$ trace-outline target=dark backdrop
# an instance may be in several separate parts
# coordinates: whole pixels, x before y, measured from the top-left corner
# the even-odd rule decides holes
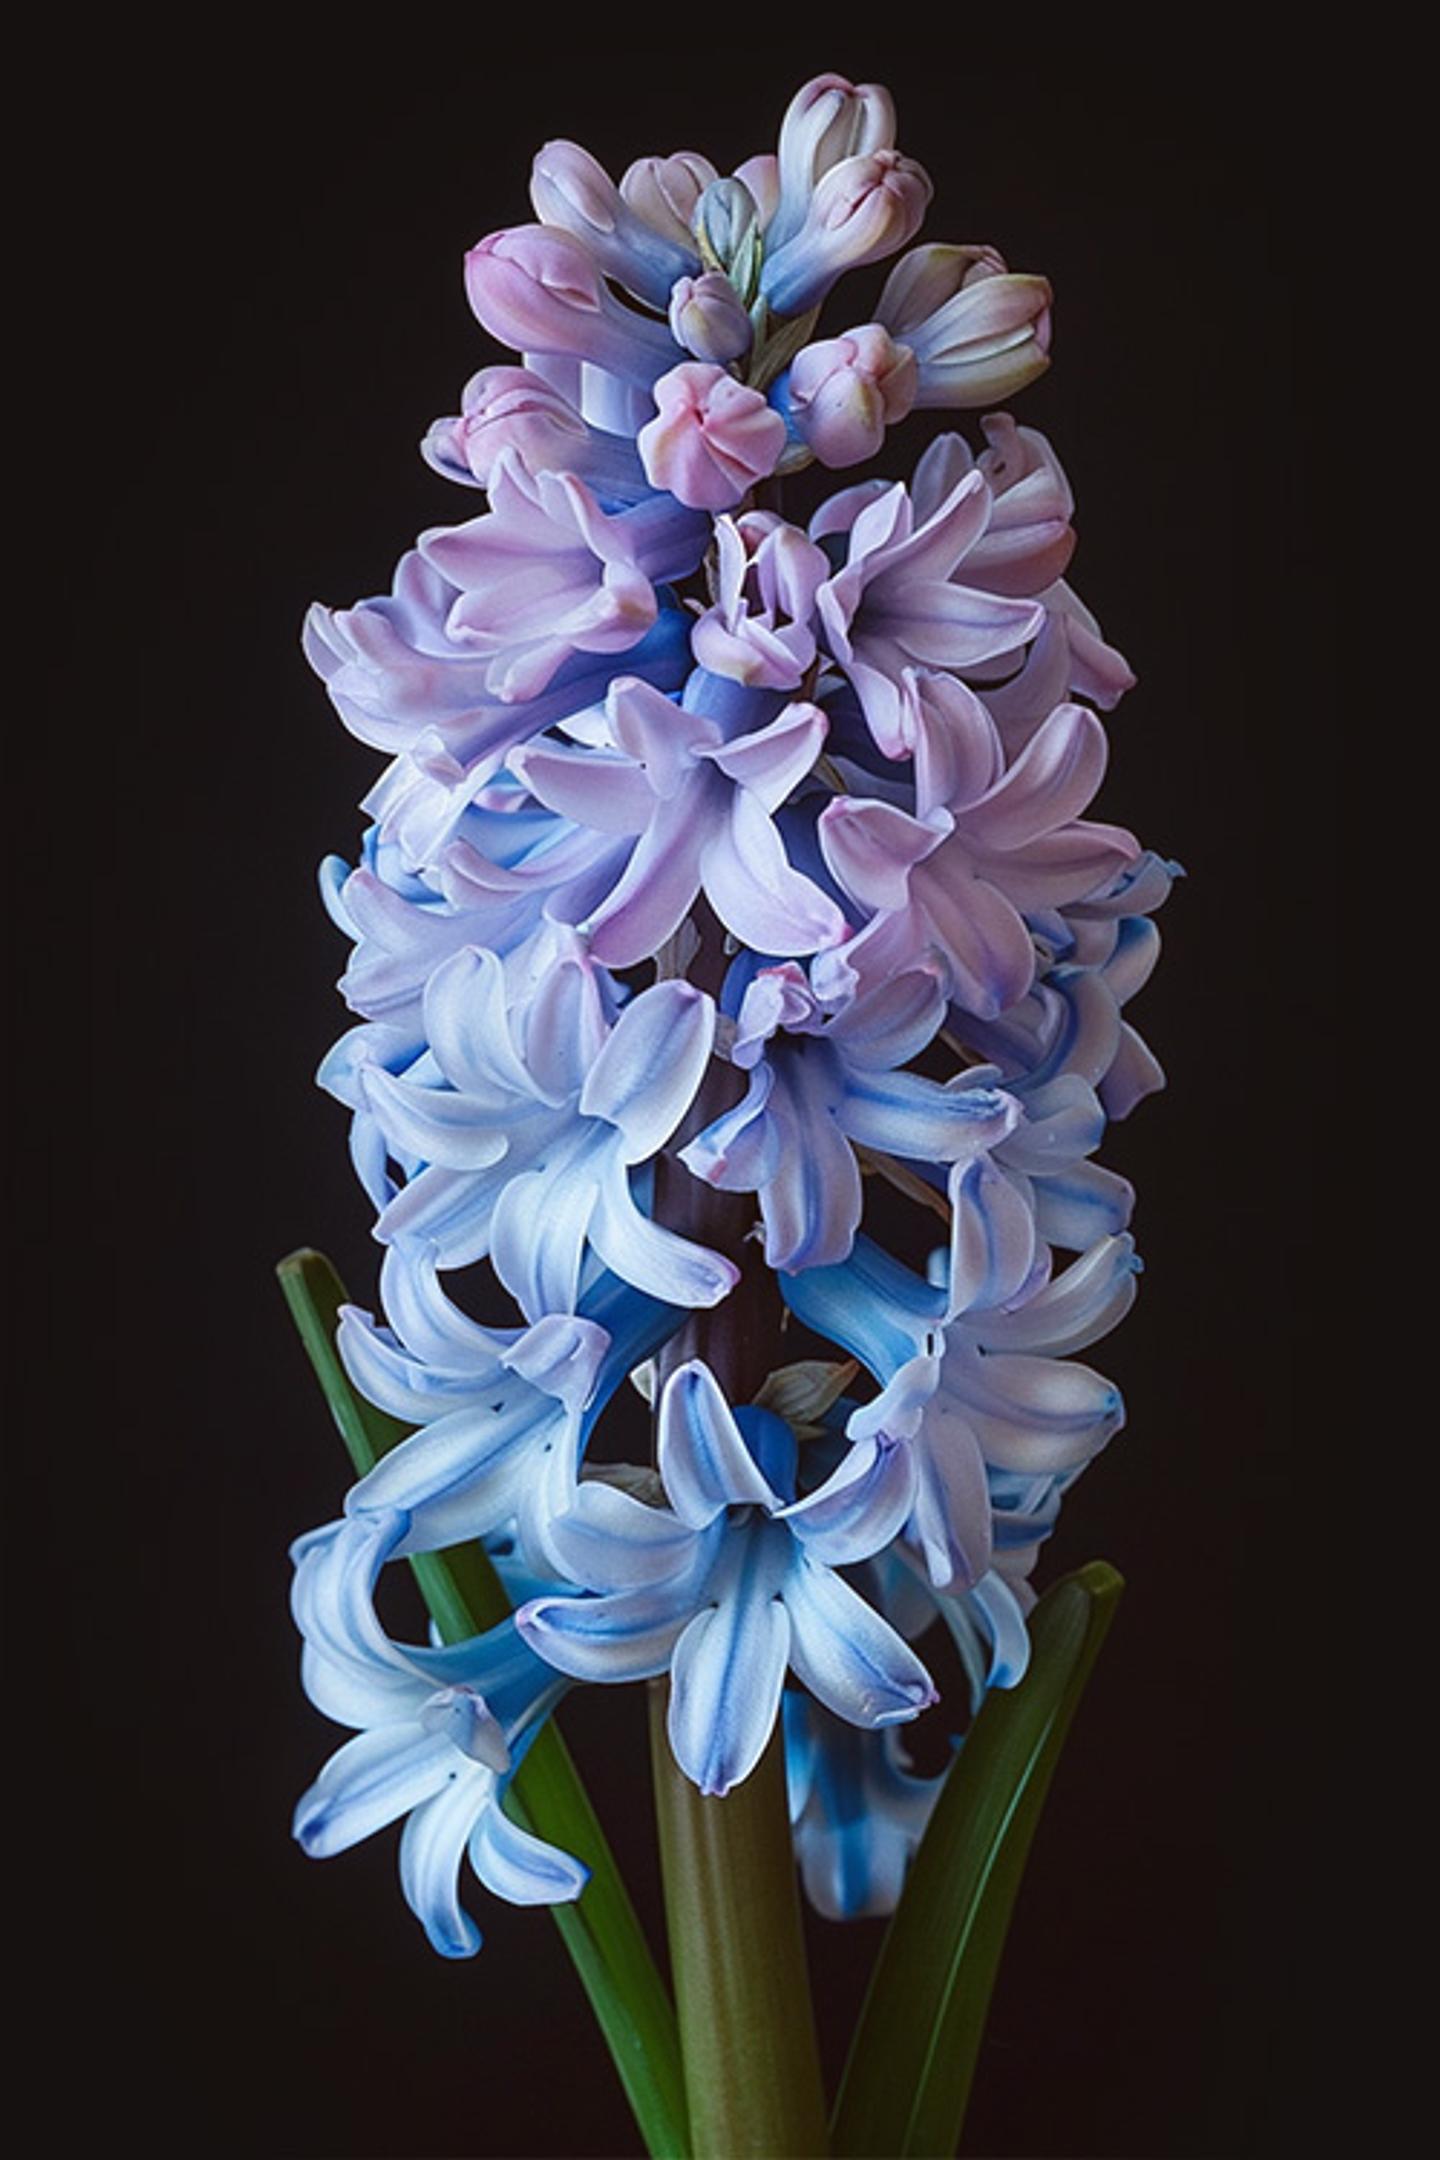
[[[343,1015],[331,988],[343,956],[313,890],[318,857],[352,848],[375,758],[347,738],[297,650],[304,604],[376,592],[416,530],[472,508],[418,461],[416,439],[487,357],[461,293],[461,254],[483,231],[525,218],[528,156],[548,134],[581,139],[615,172],[641,151],[694,145],[725,165],[770,143],[791,89],[826,65],[893,86],[905,147],[937,181],[926,237],[990,241],[1056,283],[1056,366],[1018,408],[1055,438],[1079,496],[1077,584],[1142,678],[1116,717],[1103,808],[1188,869],[1162,920],[1167,953],[1136,1011],[1173,1084],[1110,1137],[1107,1158],[1138,1182],[1143,1297],[1099,1360],[1127,1389],[1130,1426],[1072,1497],[1047,1572],[1103,1554],[1128,1577],[1129,1593],[1055,1787],[1006,1959],[974,2103],[969,2149],[1003,2155],[1193,2155],[1290,2150],[1314,1964],[1310,1692],[1328,1652],[1295,1617],[1303,1542],[1296,1512],[1323,1444],[1291,1416],[1293,1278],[1314,1151],[1309,1093],[1288,1078],[1313,1050],[1320,1006],[1296,980],[1295,878],[1329,876],[1313,821],[1328,747],[1298,620],[1321,557],[1302,423],[1315,394],[1292,310],[1316,173],[1300,82],[1245,55],[1225,70],[1173,55],[972,59],[957,39],[824,37],[777,53],[740,24],[677,24],[665,49],[575,44],[537,11],[533,58],[493,53],[475,21],[402,16],[321,45],[89,48],[83,80],[52,74],[48,162],[34,182],[44,380],[18,422],[45,467],[42,705],[55,776],[20,791],[17,960],[27,1101],[56,1109],[49,1137],[22,1111],[10,1152],[38,1184],[9,1221],[36,1307],[16,1299],[13,1366],[26,1390],[10,1484],[35,1573],[18,1581],[17,1670],[35,1688],[19,1759],[12,1892],[34,1910],[30,1992],[69,2144],[133,2125],[153,2148],[270,2155],[621,2154],[633,2149],[624,2106],[548,1918],[484,1900],[485,1949],[469,1966],[434,1959],[398,1897],[392,1837],[316,1867],[289,1843],[289,1810],[337,1736],[302,1700],[286,1603],[289,1538],[337,1511],[344,1469],[271,1282],[274,1259],[302,1241],[325,1245],[367,1298],[377,1258],[345,1160],[343,1117],[310,1080]],[[639,1704],[596,1690],[564,1719],[653,1914]],[[854,2010],[878,1929],[814,1928],[821,2009],[834,2028]]]

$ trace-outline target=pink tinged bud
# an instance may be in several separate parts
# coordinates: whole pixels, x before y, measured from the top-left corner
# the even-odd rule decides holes
[[[696,250],[688,235],[681,239],[658,233],[631,209],[599,162],[580,146],[562,139],[544,145],[533,162],[530,197],[543,224],[564,230],[579,239],[604,272],[634,294],[662,306],[676,277],[699,267]]]
[[[514,227],[488,236],[468,252],[465,265],[466,292],[475,315],[488,332],[525,353],[570,355],[588,360],[616,374],[648,382],[674,363],[676,348],[666,328],[622,304],[607,291],[597,265],[580,242],[567,233],[542,225]]]
[[[986,246],[931,244],[912,250],[897,263],[887,278],[878,317],[898,337],[904,338],[957,293],[970,277],[1005,273],[1008,267],[999,252]]]
[[[460,418],[447,423],[454,451],[478,484],[487,486],[496,460],[505,448],[516,452],[527,471],[581,469],[589,431],[569,401],[528,369],[498,365],[480,371],[465,385]]]
[[[779,199],[769,240],[777,247],[793,236],[805,221],[811,196],[821,179],[840,161],[894,146],[896,114],[888,91],[877,85],[856,86],[838,74],[821,74],[803,86],[793,98],[782,121],[778,160]]]
[[[1051,288],[1043,277],[1008,272],[991,249],[933,247],[916,250],[896,267],[887,282],[876,314],[895,336],[911,346],[919,364],[918,407],[975,407],[1015,394],[1049,365]]]
[[[907,244],[919,228],[934,189],[922,166],[889,149],[849,158],[832,167],[815,189],[804,224],[794,236],[767,257],[760,284],[772,310],[782,316],[798,315],[820,302],[841,273],[881,259]]]
[[[768,227],[772,221],[779,201],[780,187],[778,159],[772,154],[766,153],[752,157],[737,167],[733,177],[744,184],[757,207],[762,227]]]
[[[882,326],[873,323],[803,348],[793,363],[789,384],[791,415],[796,430],[821,463],[833,469],[860,462],[878,453],[887,427],[903,419],[916,399],[917,368],[914,356],[905,345],[897,345]]]
[[[465,385],[460,416],[435,422],[421,446],[427,461],[449,478],[488,488],[502,453],[510,451],[528,473],[567,472],[582,476],[604,497],[621,501],[637,500],[650,493],[627,427],[623,435],[602,433],[589,426],[568,397],[530,368],[499,366],[481,370]]]
[[[717,365],[692,362],[673,368],[656,383],[654,393],[659,415],[639,433],[638,446],[647,476],[654,487],[666,490],[688,508],[711,511],[732,507],[757,482],[772,473],[787,442],[785,424],[759,391],[741,384]]]
[[[621,179],[620,195],[633,212],[655,232],[678,246],[693,248],[692,227],[696,207],[703,192],[718,176],[710,161],[697,153],[683,152],[667,157],[650,156],[634,162]]]
[[[752,322],[727,276],[711,270],[699,277],[678,278],[670,294],[669,317],[672,336],[699,360],[721,364],[738,359],[749,350],[752,338]]]

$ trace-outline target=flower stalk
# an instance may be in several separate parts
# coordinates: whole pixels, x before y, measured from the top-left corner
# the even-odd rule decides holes
[[[669,1682],[660,1678],[649,1685],[651,1758],[668,1935],[693,2149],[698,2160],[777,2160],[828,2153],[825,2105],[789,1818],[783,1739],[777,1730],[751,1774],[723,1796],[703,1794],[677,1764],[668,1733]],[[667,1155],[657,1171],[656,1213],[668,1227],[728,1254],[741,1269],[736,1289],[716,1311],[694,1314],[659,1355],[662,1382],[692,1358],[704,1358],[731,1402],[753,1400],[769,1371],[782,1362],[779,1300],[747,1234],[754,1212],[743,1196],[723,1193],[689,1176]],[[721,1114],[738,1094],[731,1069],[713,1060],[695,1102],[695,1128]],[[724,974],[722,929],[703,908],[690,978],[703,984]]]

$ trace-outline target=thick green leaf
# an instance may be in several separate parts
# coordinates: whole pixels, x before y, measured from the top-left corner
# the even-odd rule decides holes
[[[834,2116],[833,2152],[849,2160],[883,2160],[956,2152],[996,1973],[1028,1853],[1068,1728],[1124,1587],[1117,1572],[1094,1561],[1052,1587],[1031,1615],[1032,1662],[1018,1689],[990,1692],[948,1777],[879,1954],[852,2045]]]
[[[531,1746],[507,1794],[507,1809],[522,1826],[576,1856],[590,1868],[590,1879],[577,1902],[550,1908],[592,2004],[649,2151],[658,2160],[686,2160],[690,2147],[675,2010],[565,1742],[552,1718]],[[337,1426],[359,1475],[406,1436],[408,1428],[367,1403],[352,1389],[335,1347],[336,1318],[347,1297],[335,1271],[325,1256],[306,1248],[287,1257],[276,1268],[282,1290]],[[478,1542],[411,1559],[422,1595],[444,1641],[464,1640],[502,1620],[512,1609],[494,1568]]]

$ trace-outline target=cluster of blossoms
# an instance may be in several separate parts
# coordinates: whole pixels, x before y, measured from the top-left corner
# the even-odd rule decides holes
[[[306,648],[347,728],[385,756],[358,865],[327,864],[327,902],[354,947],[341,989],[357,1020],[323,1065],[322,1083],[352,1111],[352,1153],[384,1248],[380,1319],[347,1307],[339,1347],[357,1389],[414,1430],[347,1494],[342,1518],[296,1546],[295,1607],[313,1702],[354,1732],[299,1805],[298,1838],[326,1855],[403,1816],[402,1887],[438,1950],[463,1956],[479,1941],[457,1892],[462,1857],[501,1898],[550,1902],[578,1895],[585,1871],[511,1820],[503,1796],[525,1748],[568,1685],[670,1677],[669,1739],[681,1770],[709,1795],[745,1779],[783,1719],[798,1858],[812,1899],[831,1915],[888,1910],[940,1784],[910,1769],[897,1730],[938,1699],[918,1645],[951,1640],[975,1701],[1024,1672],[1030,1573],[1066,1489],[1123,1421],[1116,1388],[1076,1356],[1125,1314],[1136,1287],[1128,1184],[1093,1160],[1104,1131],[1162,1077],[1122,1010],[1153,964],[1170,869],[1124,829],[1085,817],[1107,762],[1102,719],[1133,679],[1067,582],[1073,498],[1050,444],[994,407],[1048,365],[1050,289],[983,246],[912,246],[932,191],[922,167],[896,150],[889,96],[822,75],[793,98],[777,147],[724,177],[696,153],[641,158],[617,184],[576,144],[548,143],[533,166],[534,223],[489,235],[465,261],[473,313],[521,362],[483,367],[423,444],[434,469],[485,496],[478,515],[423,533],[386,596],[310,615]],[[500,1558],[517,1611],[468,1645],[403,1646],[380,1626],[372,1596],[385,1563],[474,1538]],[[673,1338],[722,1306],[760,1258],[801,1348],[745,1402]],[[914,408],[976,408],[983,447],[941,433],[905,480],[836,485],[801,524],[781,507],[786,476],[868,462]],[[629,1378],[655,1399],[654,1465],[599,1461],[590,1436]],[[817,336],[819,309],[845,270],[898,255],[870,321]],[[922,1273],[885,1250],[866,1200],[885,1187],[940,1246]],[[510,1326],[481,1326],[441,1280],[480,1261],[513,1302]],[[717,1250],[693,1234],[715,1192],[742,1197],[743,1243]]]

